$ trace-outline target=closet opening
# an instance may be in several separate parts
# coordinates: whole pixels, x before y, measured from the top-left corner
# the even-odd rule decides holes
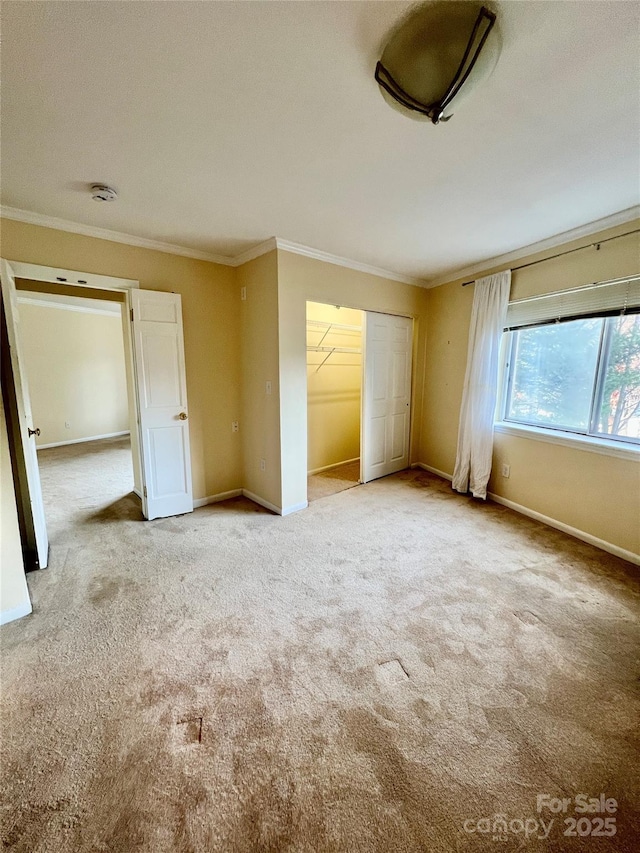
[[[307,390],[308,498],[310,502],[357,486],[361,481],[361,408],[363,377],[363,336],[364,314],[361,310],[308,301],[306,318],[307,350]]]

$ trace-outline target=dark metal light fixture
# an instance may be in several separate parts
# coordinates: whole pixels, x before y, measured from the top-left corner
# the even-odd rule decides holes
[[[451,118],[454,98],[457,105],[480,82],[488,76],[496,65],[500,49],[500,40],[496,25],[496,14],[480,3],[451,0],[444,2],[427,3],[414,10],[398,26],[389,39],[375,70],[375,77],[386,100],[393,106],[413,118],[438,124]]]

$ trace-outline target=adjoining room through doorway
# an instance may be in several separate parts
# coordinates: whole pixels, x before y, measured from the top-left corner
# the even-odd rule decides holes
[[[54,546],[58,533],[124,500],[140,517],[140,501],[133,495],[134,483],[126,363],[120,303],[116,301],[34,291],[37,283],[17,280],[21,345],[34,425],[38,429],[35,437],[45,513],[50,541]]]

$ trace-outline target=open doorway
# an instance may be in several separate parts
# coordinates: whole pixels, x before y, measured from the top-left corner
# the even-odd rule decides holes
[[[19,315],[19,292],[15,280],[24,279],[21,290],[118,302],[124,348],[129,421],[135,490],[141,501],[142,517],[150,519],[193,512],[193,505],[181,298],[177,293],[141,290],[137,281],[45,267],[0,259],[0,282],[2,293],[2,387],[25,567],[46,568],[49,560],[49,541],[35,437],[40,437],[33,418]]]
[[[307,306],[307,364],[308,500],[312,501],[352,488],[360,483],[360,442],[361,424],[363,311],[308,301]]]
[[[121,298],[111,299],[43,292],[43,283],[17,279],[21,343],[30,398],[45,514],[51,544],[73,524],[82,523],[100,513],[142,519],[140,500],[134,494],[134,468],[132,454],[127,373],[122,317],[123,302]]]

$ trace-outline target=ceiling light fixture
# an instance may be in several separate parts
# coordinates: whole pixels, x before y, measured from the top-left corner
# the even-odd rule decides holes
[[[93,184],[91,186],[92,200],[100,202],[110,202],[117,199],[117,194],[116,190],[108,186],[101,184]]]
[[[412,118],[437,124],[452,118],[452,104],[455,98],[456,107],[481,82],[491,74],[498,60],[501,44],[495,13],[479,3],[454,0],[427,3],[414,10],[397,26],[388,40],[375,70],[375,78],[385,99],[392,106]]]

